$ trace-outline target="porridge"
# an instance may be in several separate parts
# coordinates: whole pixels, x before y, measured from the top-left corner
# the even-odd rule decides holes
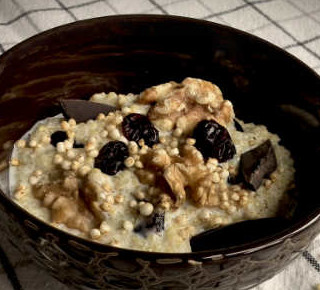
[[[149,88],[137,95],[131,94],[102,93],[94,94],[89,101],[77,100],[61,100],[63,114],[40,121],[15,144],[10,163],[9,174],[10,191],[18,203],[32,214],[56,227],[79,236],[117,247],[160,252],[191,252],[190,238],[207,230],[246,220],[275,217],[288,202],[287,191],[293,186],[294,176],[293,161],[288,150],[279,144],[279,137],[269,132],[264,125],[247,124],[235,118],[232,103],[224,99],[219,88],[210,82],[193,78],[187,78],[181,83],[170,82]]]

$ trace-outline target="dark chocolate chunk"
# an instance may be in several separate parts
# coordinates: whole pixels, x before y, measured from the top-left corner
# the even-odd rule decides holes
[[[244,132],[243,128],[239,122],[235,119],[234,118],[234,123],[236,130],[240,132]]]
[[[64,131],[58,131],[54,132],[51,136],[51,140],[50,142],[55,148],[57,145],[57,143],[62,142],[63,142],[68,139],[67,133]]]
[[[149,233],[154,232],[158,234],[161,234],[164,230],[165,216],[164,212],[155,212],[154,214],[139,222],[137,226],[134,228],[134,232],[138,233],[146,237]]]
[[[239,175],[229,175],[227,180],[229,184],[233,184],[232,185],[240,183],[242,181]]]
[[[159,233],[163,231],[164,231],[164,212],[158,212],[153,215],[152,223],[154,226],[152,227],[155,227],[156,232]]]
[[[106,115],[112,111],[114,111],[117,109],[115,107],[104,104],[93,102],[88,101],[84,100],[79,100],[72,99],[68,100],[60,100],[60,104],[63,112],[63,115],[68,119],[73,118],[76,122],[80,123],[81,122],[85,122],[91,119],[95,119],[99,114],[99,113],[103,113]]]
[[[277,162],[273,147],[270,140],[268,140],[263,143],[257,147],[251,150],[246,152],[241,155],[240,164],[240,174],[247,187],[252,190],[257,190],[260,186],[264,178],[269,176],[277,167]]]
[[[250,220],[241,222],[218,228],[209,230],[192,237],[190,241],[191,248],[193,252],[225,248],[242,245],[255,241],[268,236],[268,237],[281,231],[288,227],[289,221],[285,219],[280,217],[274,218],[266,218],[254,220]]]

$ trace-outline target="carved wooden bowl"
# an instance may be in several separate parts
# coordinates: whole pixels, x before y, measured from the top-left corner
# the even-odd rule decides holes
[[[58,112],[57,99],[62,98],[88,98],[93,92],[114,91],[122,93],[137,93],[150,86],[171,80],[180,81],[188,76],[203,78],[216,83],[233,103],[237,114],[243,121],[266,124],[270,131],[279,134],[295,160],[298,206],[290,226],[281,232],[275,232],[258,240],[237,246],[187,254],[166,254],[119,249],[82,239],[53,228],[29,214],[13,202],[4,188],[0,195],[1,229],[22,252],[29,255],[58,279],[67,284],[75,286],[83,285],[100,289],[247,289],[273,276],[295,258],[312,240],[319,231],[320,194],[315,190],[318,186],[320,157],[319,111],[320,101],[320,79],[313,71],[297,59],[273,45],[246,33],[227,27],[209,22],[179,17],[134,15],[106,17],[82,21],[49,30],[27,40],[13,48],[0,57],[0,144],[19,138],[35,121]]]

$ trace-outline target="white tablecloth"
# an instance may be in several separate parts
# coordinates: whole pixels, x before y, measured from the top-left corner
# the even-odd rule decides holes
[[[82,19],[117,14],[130,14],[134,13],[179,15],[208,20],[241,29],[266,39],[291,53],[299,58],[317,72],[320,73],[320,0],[0,0],[0,54],[23,40],[44,30],[60,25]],[[320,235],[305,252],[283,271],[270,280],[255,288],[255,290],[308,290],[317,289],[320,279]],[[53,289],[57,290],[68,289],[20,254],[2,237],[0,245],[4,252],[0,254],[0,289],[20,289],[15,282],[8,279],[6,271],[12,265],[23,290]]]

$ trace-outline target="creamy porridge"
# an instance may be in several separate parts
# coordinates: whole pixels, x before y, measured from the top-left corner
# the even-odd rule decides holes
[[[163,252],[190,252],[190,238],[204,231],[239,221],[276,216],[288,200],[286,193],[293,183],[294,177],[293,161],[288,150],[279,145],[279,137],[269,132],[265,126],[245,123],[235,119],[232,103],[224,99],[219,87],[201,79],[187,78],[181,83],[170,82],[149,88],[138,95],[131,94],[101,93],[93,95],[89,101],[62,101],[63,114],[38,122],[26,135],[16,142],[10,164],[10,189],[16,201],[32,214],[57,227],[74,234],[118,247]]]

